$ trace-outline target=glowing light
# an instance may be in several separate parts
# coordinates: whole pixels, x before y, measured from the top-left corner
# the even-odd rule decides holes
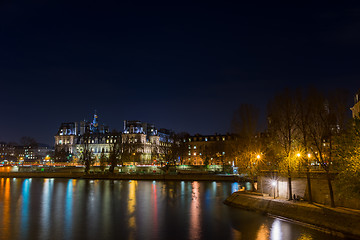
[[[274,179],[271,183],[271,184],[274,188],[276,185],[276,181]]]
[[[262,157],[259,155],[257,155],[256,158],[259,159]]]
[[[302,155],[299,153],[298,152],[296,156],[299,157]]]
[[[307,156],[309,157],[307,158],[311,158],[311,154],[309,152]]]

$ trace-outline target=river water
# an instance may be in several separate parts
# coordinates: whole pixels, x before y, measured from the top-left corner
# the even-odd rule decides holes
[[[85,180],[65,179],[40,179],[0,178],[0,239],[128,239],[243,239],[247,240],[256,239],[301,239],[306,240],[339,239],[328,234],[293,223],[230,207],[223,204],[223,200],[240,187],[238,183],[184,181],[180,182],[142,181]]]

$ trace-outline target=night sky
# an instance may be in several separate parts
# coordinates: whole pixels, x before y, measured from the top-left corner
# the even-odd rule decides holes
[[[113,128],[122,129],[123,120],[140,120],[154,123],[159,128],[168,128],[178,132],[184,131],[203,134],[224,133],[229,131],[232,112],[242,103],[254,103],[261,111],[264,125],[267,101],[285,87],[314,86],[326,91],[339,87],[347,89],[352,97],[359,89],[360,71],[360,7],[352,5],[266,5],[259,3],[252,5],[210,6],[202,5],[142,5],[136,0],[137,5],[99,1],[97,5],[84,2],[62,1],[4,1],[0,2],[0,64],[1,96],[0,141],[18,141],[21,136],[31,136],[43,143],[53,144],[53,137],[62,122],[91,120],[95,108],[99,115],[99,120]]]

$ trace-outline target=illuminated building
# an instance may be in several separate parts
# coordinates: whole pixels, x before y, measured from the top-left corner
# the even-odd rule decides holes
[[[0,160],[1,162],[8,161],[16,161],[17,159],[15,155],[15,146],[14,146],[10,144],[4,143],[6,142],[1,142],[0,145]]]
[[[201,165],[205,164],[205,160],[207,159],[209,165],[213,164],[216,165],[222,165],[227,158],[226,153],[227,143],[232,139],[232,135],[215,135],[199,135],[191,136],[185,139],[184,140],[187,145],[188,151],[188,157],[184,159],[186,159],[185,164],[190,165],[188,164],[195,165]]]
[[[157,130],[154,124],[151,124],[139,121],[124,121],[124,127],[122,133],[114,135],[110,132],[108,127],[103,125],[99,125],[97,113],[95,114],[92,122],[83,121],[79,123],[75,122],[62,123],[55,137],[55,147],[56,151],[64,150],[78,158],[79,158],[83,147],[81,140],[85,133],[89,133],[89,146],[93,153],[96,159],[99,159],[100,153],[104,150],[105,155],[109,155],[112,144],[118,141],[118,137],[120,136],[123,143],[126,142],[130,144],[132,148],[135,156],[132,161],[142,164],[152,164],[155,156],[159,156],[161,153],[161,147],[165,144],[171,143],[170,137],[172,133],[171,131],[164,129]]]

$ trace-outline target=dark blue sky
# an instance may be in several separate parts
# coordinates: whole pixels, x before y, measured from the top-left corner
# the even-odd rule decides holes
[[[61,122],[79,121],[85,118],[90,120],[95,109],[99,112],[99,120],[114,128],[120,129],[124,119],[136,119],[155,123],[158,127],[203,134],[226,133],[229,129],[232,112],[242,103],[252,103],[260,108],[264,120],[267,101],[283,88],[314,85],[325,91],[339,87],[347,89],[352,96],[359,88],[360,66],[360,7],[352,5],[266,5],[259,3],[252,5],[243,4],[222,6],[160,5],[154,6],[99,2],[97,6],[85,2],[61,1],[4,1],[0,2],[0,62],[1,98],[0,141],[17,141],[22,135],[31,136],[44,143],[53,144],[53,137]]]

